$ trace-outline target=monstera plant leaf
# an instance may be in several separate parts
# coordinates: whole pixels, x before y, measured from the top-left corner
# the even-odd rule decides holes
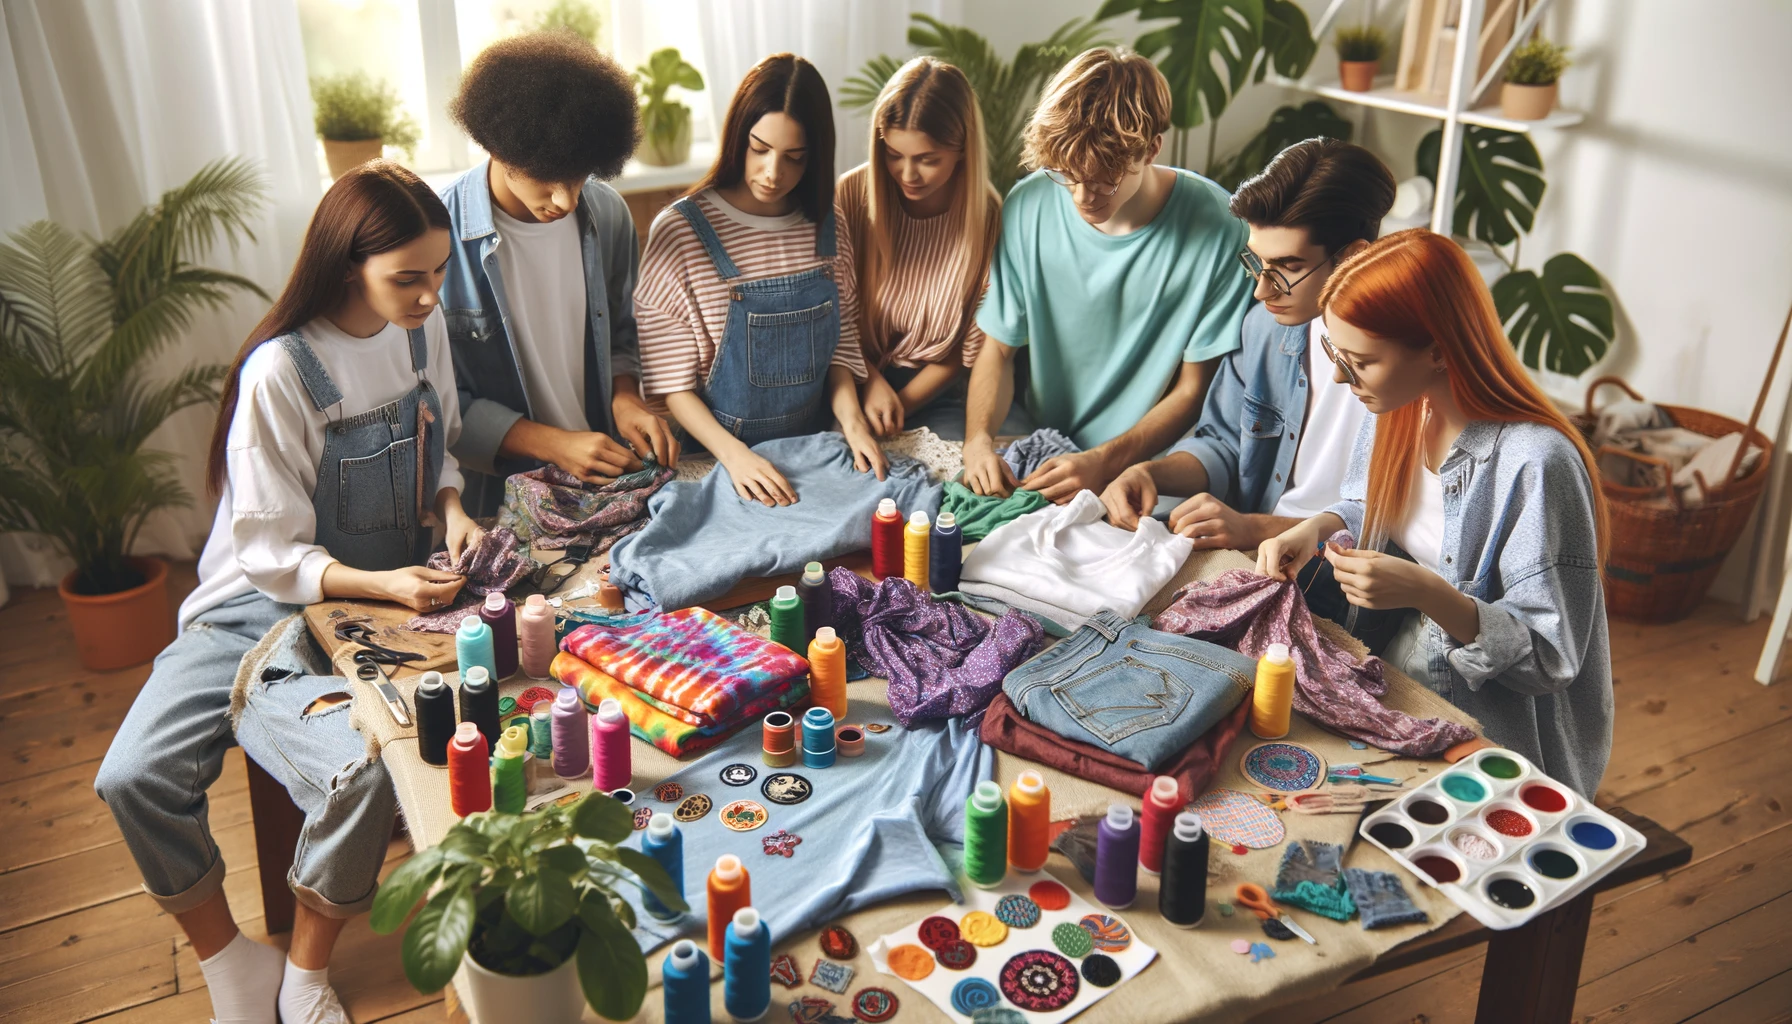
[[[1135,11],[1141,21],[1172,19],[1174,24],[1145,32],[1135,43],[1137,51],[1155,60],[1169,83],[1172,95],[1172,125],[1185,130],[1223,113],[1233,95],[1246,83],[1263,43],[1265,27],[1265,0],[1108,0],[1097,10],[1096,21]]]
[[[1606,355],[1615,335],[1613,304],[1597,271],[1574,253],[1559,253],[1546,262],[1541,275],[1528,270],[1513,271],[1500,278],[1491,288],[1498,314],[1522,361],[1531,368],[1578,376]]]
[[[1272,63],[1277,74],[1290,78],[1298,78],[1305,74],[1318,49],[1318,41],[1313,37],[1308,19],[1303,9],[1293,0],[1265,0],[1262,33],[1263,60],[1257,65],[1252,81],[1262,83]]]
[[[1524,134],[1471,125],[1465,126],[1452,233],[1473,237],[1497,246],[1509,245],[1532,228],[1536,209],[1546,189],[1542,161],[1530,139]],[[1442,128],[1427,133],[1417,149],[1416,162],[1418,172],[1436,184],[1442,136]]]
[[[1311,100],[1299,106],[1285,105],[1274,111],[1263,129],[1246,142],[1240,151],[1225,162],[1215,180],[1229,191],[1234,191],[1246,179],[1258,173],[1287,147],[1310,138],[1325,137],[1347,141],[1352,137],[1353,125],[1322,100]]]

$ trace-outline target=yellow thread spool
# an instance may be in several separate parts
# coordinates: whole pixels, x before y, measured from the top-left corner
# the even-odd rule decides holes
[[[1051,796],[1043,777],[1039,772],[1029,769],[1019,774],[1008,795],[1008,862],[1015,870],[1022,873],[1034,873],[1042,868],[1049,854],[1050,836]]]
[[[925,593],[929,588],[929,568],[931,525],[927,512],[923,510],[914,511],[905,530],[904,545],[904,577]]]
[[[1296,681],[1295,670],[1287,644],[1272,643],[1258,663],[1252,707],[1249,722],[1251,731],[1259,738],[1267,740],[1279,739],[1287,735],[1290,724],[1293,694]]]

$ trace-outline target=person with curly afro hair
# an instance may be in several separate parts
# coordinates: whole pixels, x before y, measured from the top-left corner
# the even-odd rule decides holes
[[[441,294],[452,346],[464,427],[453,449],[468,478],[463,500],[473,516],[494,515],[502,501],[506,476],[552,465],[591,485],[604,485],[654,462],[675,466],[680,448],[670,428],[642,399],[633,295],[639,267],[638,238],[627,204],[605,181],[619,174],[642,138],[636,95],[629,73],[587,41],[568,32],[537,32],[501,40],[482,51],[467,67],[448,113],[490,159],[457,179],[441,193],[452,218],[454,244]]]

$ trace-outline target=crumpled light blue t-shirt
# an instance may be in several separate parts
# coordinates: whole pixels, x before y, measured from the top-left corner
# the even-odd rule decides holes
[[[922,463],[892,454],[886,480],[855,469],[851,450],[840,433],[827,432],[764,442],[751,449],[778,467],[800,499],[790,506],[770,507],[738,497],[728,472],[720,466],[698,482],[671,482],[650,499],[648,527],[617,542],[611,553],[610,580],[624,589],[631,610],[675,610],[720,597],[744,578],[799,572],[808,561],[831,559],[870,547],[872,518],[881,498],[893,498],[904,519],[919,508],[936,517],[943,488],[931,481]]]

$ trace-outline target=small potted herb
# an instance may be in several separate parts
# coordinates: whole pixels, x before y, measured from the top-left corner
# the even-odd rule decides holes
[[[1538,36],[1515,49],[1507,63],[1501,94],[1501,111],[1504,116],[1516,120],[1537,120],[1546,117],[1555,108],[1560,75],[1571,63],[1564,48]]]
[[[364,73],[358,73],[313,79],[311,85],[317,134],[323,141],[328,168],[333,179],[361,164],[381,156],[384,147],[389,146],[405,151],[410,157],[420,139],[420,131],[414,119],[402,111],[396,90],[384,80],[375,82]]]
[[[1334,37],[1334,46],[1339,56],[1339,79],[1343,89],[1355,92],[1368,92],[1373,86],[1381,58],[1387,47],[1387,37],[1380,29],[1370,25],[1340,27]]]
[[[684,60],[677,48],[667,47],[654,52],[647,63],[637,68],[634,75],[640,93],[643,143],[636,156],[642,163],[655,166],[678,166],[688,161],[691,147],[692,127],[692,110],[687,104],[668,98],[668,90],[674,86],[692,92],[703,90],[704,82],[696,68]]]
[[[391,933],[410,920],[402,942],[402,965],[408,979],[421,993],[438,991],[465,965],[469,998],[479,1020],[572,1024],[580,1019],[585,1004],[605,1018],[626,1021],[639,1010],[647,989],[647,962],[631,932],[636,922],[632,908],[617,893],[622,882],[647,890],[673,910],[684,911],[687,905],[661,866],[642,852],[619,845],[633,832],[630,808],[603,793],[591,793],[568,806],[551,805],[523,815],[481,811],[457,822],[438,845],[419,852],[395,870],[376,895],[369,922],[376,932]]]

